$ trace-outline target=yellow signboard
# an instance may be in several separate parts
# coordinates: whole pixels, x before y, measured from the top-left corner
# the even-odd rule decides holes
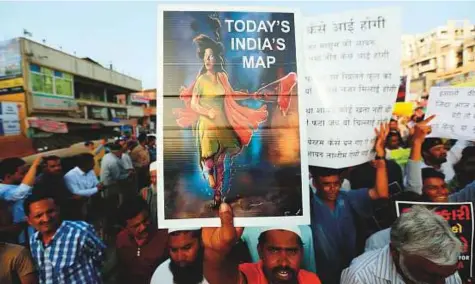
[[[14,79],[1,80],[0,83],[0,89],[4,89],[16,87],[23,86],[23,78],[12,78]]]
[[[414,106],[412,102],[400,102],[394,104],[393,114],[397,115],[398,116],[410,116],[412,115]]]

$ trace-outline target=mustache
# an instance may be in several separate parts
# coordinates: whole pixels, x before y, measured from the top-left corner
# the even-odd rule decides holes
[[[291,277],[291,279],[296,279],[297,273],[296,271],[291,268],[287,266],[278,266],[273,268],[272,267],[271,273],[275,275],[282,271],[287,272]]]

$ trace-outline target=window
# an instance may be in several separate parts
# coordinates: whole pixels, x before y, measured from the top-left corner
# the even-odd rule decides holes
[[[54,70],[34,64],[30,64],[30,75],[32,88],[33,92],[59,96],[73,97],[73,76],[69,74]]]

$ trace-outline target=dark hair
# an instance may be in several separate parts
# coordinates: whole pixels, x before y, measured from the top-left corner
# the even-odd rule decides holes
[[[95,144],[91,141],[86,141],[84,144],[84,146],[89,147],[87,146],[93,145]]]
[[[312,178],[325,177],[332,176],[336,176],[334,175],[340,176],[342,173],[344,169],[334,169],[321,167],[313,166],[309,166],[309,171],[312,176]]]
[[[432,168],[425,168],[423,169],[422,170],[422,180],[424,181],[425,179],[432,178],[439,178],[443,180],[445,180],[445,176],[443,173],[439,172]]]
[[[43,158],[43,162],[46,164],[48,163],[46,162],[53,161],[57,161],[62,159],[58,156],[54,155],[49,155],[51,156],[47,156]]]
[[[216,72],[221,72],[226,73],[224,66],[225,65],[225,61],[223,56],[224,48],[222,44],[213,40],[209,37],[203,34],[200,34],[192,40],[197,46],[197,55],[199,59],[203,60],[205,52],[208,48],[212,50],[216,60],[215,69]],[[206,68],[203,66],[200,70],[200,75],[206,73]]]
[[[266,233],[270,231],[265,231],[260,234],[258,240],[258,246],[261,246],[265,244],[267,240],[266,239]],[[300,236],[297,235],[297,241],[300,248],[303,248],[303,243],[300,237]],[[282,230],[284,230],[283,228]]]
[[[467,160],[473,157],[475,157],[475,146],[467,146],[462,152],[462,156],[460,160],[457,164],[454,165],[454,168],[455,172],[459,172],[463,170],[462,166],[463,167],[464,167]]]
[[[404,142],[400,133],[396,131],[390,131],[387,136],[386,140],[386,144],[388,144],[390,141],[392,137],[397,137],[399,141],[400,146],[403,146]]]
[[[157,140],[156,139],[156,137],[154,136],[148,136],[149,143],[151,141]]]
[[[187,233],[191,233],[193,238],[196,238],[201,240],[201,229],[199,230],[190,230],[176,231],[169,233],[169,236],[175,237],[176,236]]]
[[[112,151],[118,151],[122,150],[122,146],[120,144],[116,143],[111,143],[109,144],[108,145],[109,149]]]
[[[56,202],[52,196],[45,194],[32,194],[25,199],[23,205],[25,216],[29,216],[30,212],[30,208],[31,204],[47,199],[52,199],[56,206],[57,205]],[[33,192],[37,192],[34,188],[33,191]]]
[[[146,141],[147,139],[147,134],[143,133],[141,133],[138,137],[138,141],[141,143]]]
[[[135,217],[140,213],[147,210],[147,204],[141,197],[137,196],[128,201],[123,203],[119,208],[118,210],[119,214],[119,219],[122,224],[125,225],[127,221]]]
[[[376,178],[376,170],[369,162],[357,166],[350,172],[349,179],[352,189],[368,188],[372,188],[374,186]],[[386,160],[386,167],[388,175],[388,180],[389,184],[398,181],[399,185],[403,185],[403,176],[401,167],[393,160]]]
[[[18,170],[18,168],[26,164],[27,163],[23,160],[15,157],[16,158],[7,158],[1,161],[0,164],[0,179],[4,179],[7,175],[11,175],[15,174]]]
[[[394,122],[398,123],[398,121],[396,119],[392,118],[391,118],[389,122],[392,123],[390,122]]]
[[[90,163],[94,161],[94,157],[92,154],[88,153],[83,153],[76,156],[77,162],[78,167],[80,168],[84,168],[88,166],[89,164]]]
[[[423,143],[422,146],[422,153],[430,151],[431,148],[436,147],[434,146],[444,145],[443,141],[439,138],[426,138]]]

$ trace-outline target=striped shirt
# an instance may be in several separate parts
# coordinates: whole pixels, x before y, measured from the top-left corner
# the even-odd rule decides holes
[[[85,222],[79,221],[63,221],[48,245],[44,246],[42,239],[38,231],[31,237],[30,242],[31,252],[39,272],[39,279],[41,284],[51,284],[62,283],[73,284],[80,283],[97,284],[102,283],[100,269],[102,265],[105,247],[103,243],[97,236],[92,226]]]
[[[341,277],[341,284],[403,284],[405,283],[401,276],[399,275],[393,262],[389,248],[389,246],[385,246],[384,248],[368,252],[353,260],[350,267],[344,270]],[[455,274],[446,279],[445,284],[463,284],[457,272]]]

